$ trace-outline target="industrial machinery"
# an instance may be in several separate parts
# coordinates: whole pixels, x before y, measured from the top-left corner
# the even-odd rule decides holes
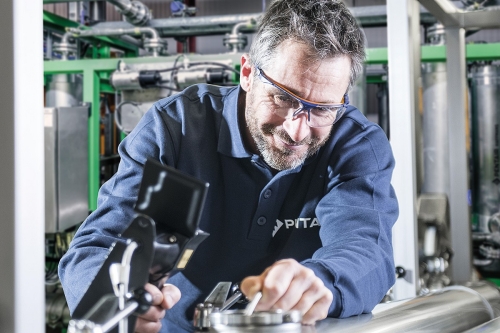
[[[442,62],[428,62],[422,64],[422,133],[423,181],[417,205],[420,267],[420,285],[423,291],[430,290],[438,290],[450,284],[451,280],[448,275],[448,269],[452,255],[452,251],[449,240],[449,214],[448,199],[450,194],[449,177],[449,169],[448,128],[447,124],[448,112],[445,98],[446,94],[446,64]],[[444,28],[441,24],[435,24],[427,29],[427,45],[434,46],[445,45]]]
[[[500,134],[499,130],[500,112],[500,65],[488,64],[472,64],[470,74],[471,98],[472,108],[471,112],[472,126],[472,207],[474,252],[475,256],[474,263],[482,276],[489,278],[500,278],[500,161]]]
[[[46,280],[47,326],[52,329],[64,329],[70,322],[69,312],[57,278],[57,263],[68,247],[75,229],[96,206],[97,190],[116,170],[119,159],[116,149],[120,139],[130,133],[153,103],[196,83],[235,85],[239,83],[238,68],[241,54],[248,45],[248,33],[255,32],[261,13],[207,17],[195,17],[196,9],[185,1],[172,1],[171,7],[172,18],[154,19],[153,11],[141,1],[107,0],[124,16],[122,21],[104,22],[102,2],[88,2],[89,15],[74,15],[74,22],[44,11],[45,30],[46,106],[45,112],[46,158]],[[426,42],[422,47],[422,129],[421,134],[423,179],[417,204],[420,272],[419,293],[423,295],[389,310],[348,321],[327,321],[317,324],[316,332],[329,331],[332,327],[341,332],[347,322],[352,333],[359,323],[359,333],[390,326],[385,332],[396,332],[423,326],[411,326],[410,313],[419,312],[418,325],[426,324],[437,332],[468,329],[498,316],[496,289],[490,285],[476,285],[455,289],[448,270],[453,263],[453,252],[449,240],[450,219],[449,214],[448,135],[447,120],[445,47],[444,30],[429,13],[424,11],[421,15],[421,23],[425,26]],[[498,51],[491,52],[488,44],[472,44],[468,46],[467,58],[470,62],[471,186],[470,200],[472,207],[474,250],[474,263],[483,278],[500,278],[500,197],[498,116],[500,111],[500,65],[491,58],[500,59]],[[390,136],[387,79],[387,49],[368,49],[364,72],[349,95],[351,103],[363,111],[372,106],[367,99],[369,83],[377,84],[378,123]],[[220,44],[227,49],[227,53],[213,54],[187,53],[187,40],[192,36],[221,35]],[[91,314],[86,318],[98,325],[108,322],[116,325],[148,300],[142,296],[125,300],[126,306],[100,319]],[[352,8],[361,25],[379,27],[386,24],[385,6]],[[229,322],[241,320],[240,313],[233,314],[215,311],[214,319],[222,333],[234,331]],[[108,289],[99,291],[98,295],[111,294],[100,306],[117,308],[118,297],[109,283]],[[492,0],[480,3],[466,0],[468,10],[484,9],[481,5],[496,8],[500,3]],[[184,53],[170,54],[167,38],[181,42]],[[90,299],[76,312],[78,317],[82,318],[98,300]],[[208,298],[199,309],[205,315],[200,322],[210,317],[212,301]],[[80,332],[89,322],[74,322],[71,326],[74,332]],[[297,324],[297,319],[289,318],[280,313],[271,318]],[[466,313],[470,326],[461,326],[457,313]],[[106,271],[98,278],[109,282],[110,276]],[[255,321],[268,320],[272,314],[266,313]],[[114,257],[117,262],[123,258],[122,253]],[[200,323],[199,330],[209,327]],[[398,326],[390,322],[398,318]]]

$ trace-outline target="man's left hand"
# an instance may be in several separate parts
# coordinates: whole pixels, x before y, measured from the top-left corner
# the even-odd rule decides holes
[[[256,308],[257,311],[264,311],[272,309],[293,310],[298,310],[303,314],[302,324],[312,325],[317,321],[327,317],[328,311],[333,299],[333,295],[331,291],[325,287],[321,279],[316,276],[312,270],[300,264],[296,261],[292,259],[285,259],[276,262],[265,270],[261,275],[248,277],[243,280],[240,287],[244,294],[251,300],[257,292],[261,291],[263,295]]]

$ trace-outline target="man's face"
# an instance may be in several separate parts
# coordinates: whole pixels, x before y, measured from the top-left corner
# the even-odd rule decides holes
[[[333,126],[317,127],[310,127],[307,123],[307,112],[302,112],[294,118],[286,119],[275,114],[276,98],[284,98],[284,93],[277,88],[263,82],[254,75],[255,70],[249,62],[242,58],[242,88],[247,92],[245,116],[247,128],[246,138],[255,153],[260,153],[268,165],[277,170],[291,169],[303,163],[306,158],[314,154],[327,140]],[[265,75],[286,88],[301,98],[319,103],[340,104],[349,84],[351,64],[349,58],[344,56],[313,62],[309,60],[306,47],[302,44],[286,40],[278,49],[276,57],[271,66],[264,69]]]

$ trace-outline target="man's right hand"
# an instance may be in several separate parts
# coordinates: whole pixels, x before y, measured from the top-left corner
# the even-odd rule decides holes
[[[148,311],[142,315],[138,316],[135,329],[135,333],[158,333],[162,326],[161,320],[164,318],[166,310],[172,308],[179,300],[181,296],[180,290],[172,284],[165,284],[161,291],[155,286],[149,283],[144,286],[146,291],[151,294],[153,300],[152,305]]]

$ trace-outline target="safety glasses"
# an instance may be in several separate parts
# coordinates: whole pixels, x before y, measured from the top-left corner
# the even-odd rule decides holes
[[[278,89],[281,93],[272,95],[273,101],[275,105],[272,109],[273,113],[285,119],[293,119],[303,112],[307,113],[307,124],[311,127],[323,127],[330,126],[339,120],[345,111],[349,102],[347,92],[344,96],[341,104],[335,104],[315,103],[301,98],[283,86],[266,75],[261,68],[256,67],[256,72],[261,82],[268,84]]]

